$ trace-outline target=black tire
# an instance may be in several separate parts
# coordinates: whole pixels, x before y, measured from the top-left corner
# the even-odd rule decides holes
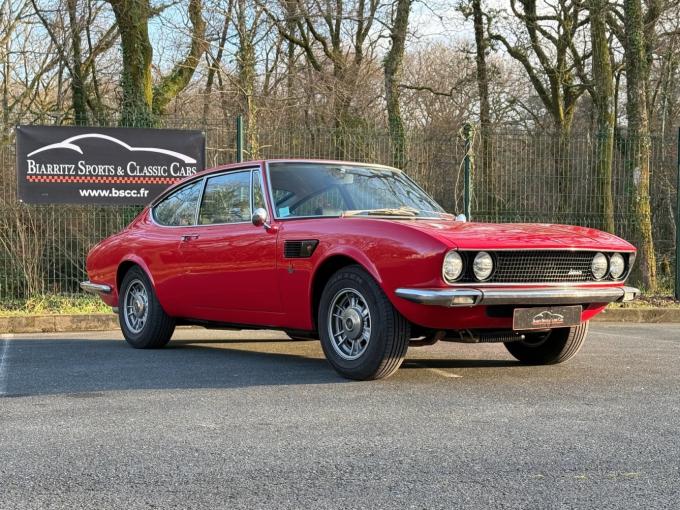
[[[590,323],[586,321],[577,326],[566,328],[556,328],[547,333],[533,334],[528,334],[527,339],[522,341],[508,342],[504,344],[508,351],[518,360],[523,363],[533,365],[544,365],[564,363],[576,355],[584,343]]]
[[[125,275],[120,286],[118,311],[120,327],[126,340],[132,347],[140,349],[149,349],[160,348],[166,345],[171,338],[175,328],[175,319],[167,315],[160,305],[152,285],[145,272],[139,266],[133,266]],[[143,285],[147,298],[147,314],[146,318],[137,331],[126,320],[126,300],[128,293],[133,285],[138,289]]]
[[[406,354],[410,336],[410,323],[396,310],[375,280],[360,266],[353,265],[342,268],[332,276],[325,286],[321,298],[318,313],[319,335],[326,358],[336,371],[345,377],[356,380],[373,380],[387,377],[395,372],[400,366]],[[355,359],[349,359],[338,352],[341,348],[334,345],[329,328],[329,311],[339,293],[348,291],[358,292],[366,309],[369,313],[370,333],[366,332],[368,339],[360,355]],[[365,322],[361,321],[361,328],[365,328]]]

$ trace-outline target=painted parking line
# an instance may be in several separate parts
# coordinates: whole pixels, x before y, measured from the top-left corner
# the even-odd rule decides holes
[[[8,358],[7,354],[9,350],[10,341],[13,335],[7,334],[0,334],[0,396],[4,396],[7,391],[7,386]]]
[[[414,362],[410,362],[411,365],[416,367],[425,369],[435,374],[448,378],[461,378],[464,376],[457,374],[453,373],[440,369],[432,367],[428,367],[420,363]]]

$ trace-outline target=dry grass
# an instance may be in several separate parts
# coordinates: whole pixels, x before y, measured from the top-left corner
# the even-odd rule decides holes
[[[43,295],[24,300],[12,300],[0,302],[0,316],[20,316],[45,315],[78,314],[107,313],[112,309],[106,305],[97,296],[83,295]]]

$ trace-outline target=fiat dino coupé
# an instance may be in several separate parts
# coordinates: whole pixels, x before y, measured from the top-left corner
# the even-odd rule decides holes
[[[409,345],[426,345],[441,340],[468,342],[502,342],[513,356],[526,364],[556,364],[574,357],[586,338],[589,321],[610,302],[633,300],[639,291],[624,284],[635,258],[635,247],[614,235],[590,228],[545,224],[497,224],[468,222],[448,214],[401,170],[383,166],[334,161],[274,160],[234,164],[205,171],[172,186],[139,214],[127,228],[95,245],[87,257],[88,281],[81,288],[96,293],[117,312],[126,342],[139,349],[164,347],[178,324],[198,324],[206,327],[283,330],[294,338],[319,338],[328,361],[341,374],[352,379],[376,379],[390,375],[401,365]]]

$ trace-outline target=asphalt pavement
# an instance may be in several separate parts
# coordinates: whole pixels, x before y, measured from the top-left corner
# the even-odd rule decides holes
[[[166,349],[143,351],[127,347],[119,332],[0,336],[0,508],[387,508],[679,508],[680,495],[680,325],[619,325],[600,323],[592,326],[587,343],[576,358],[561,366],[522,367],[499,345],[468,345],[445,343],[410,350],[403,366],[392,378],[374,382],[350,382],[336,375],[324,359],[317,341],[290,341],[282,333],[179,330]]]

